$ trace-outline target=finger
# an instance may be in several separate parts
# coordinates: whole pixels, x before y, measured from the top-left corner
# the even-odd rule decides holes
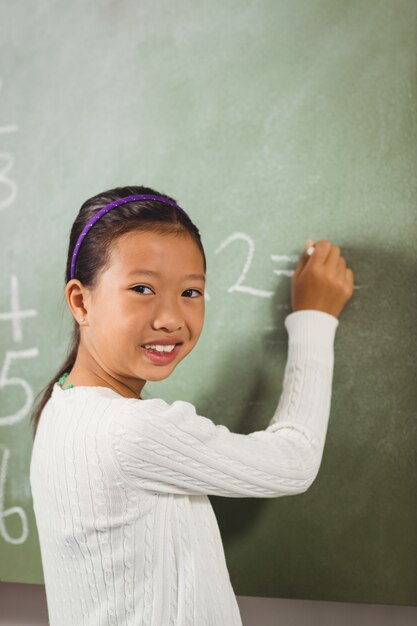
[[[353,293],[354,285],[354,278],[353,271],[349,268],[347,268],[346,271],[346,279],[350,289],[351,293]]]
[[[301,273],[308,262],[311,256],[308,252],[309,248],[313,247],[313,241],[314,240],[308,239],[306,243],[302,254],[299,260],[299,262],[295,271],[294,271],[293,275],[297,275]]]
[[[343,258],[345,257],[340,256],[337,262],[337,271],[343,276],[345,275],[346,267],[346,260]]]
[[[320,265],[325,263],[329,254],[331,250],[332,245],[329,241],[325,240],[321,240],[315,243],[315,248],[314,252],[311,256],[312,261],[312,265]]]
[[[337,270],[340,257],[340,249],[338,245],[333,244],[326,259],[325,264],[329,269],[335,269]]]

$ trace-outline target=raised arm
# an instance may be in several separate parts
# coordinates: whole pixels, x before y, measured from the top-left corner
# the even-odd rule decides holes
[[[306,247],[291,280],[292,313],[285,318],[285,325],[289,335],[289,347],[282,392],[278,406],[267,429],[245,435],[231,432],[227,427],[197,414],[192,404],[179,400],[170,405],[161,400],[130,400],[123,414],[117,415],[110,425],[110,442],[115,461],[123,478],[137,489],[159,493],[198,495],[204,494],[231,497],[274,497],[303,493],[312,484],[320,467],[329,420],[334,359],[333,346],[338,316],[353,293],[354,278],[337,245],[321,239],[313,246]]]
[[[256,431],[247,435],[230,432],[228,428],[196,413],[195,407],[188,402],[177,401],[170,405],[162,400],[131,400],[126,405],[126,411],[114,417],[110,425],[109,436],[115,462],[124,480],[137,489],[150,492],[195,495],[213,495],[231,497],[275,497],[302,493],[312,484],[320,467],[330,410],[333,363],[333,345],[338,318],[324,312],[304,310],[289,314],[284,322],[289,335],[289,347],[282,394],[276,411],[266,430]]]

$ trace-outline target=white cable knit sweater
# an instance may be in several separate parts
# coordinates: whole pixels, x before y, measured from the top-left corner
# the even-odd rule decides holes
[[[229,576],[217,520],[207,495],[270,498],[305,492],[314,480],[321,463],[330,410],[334,359],[333,347],[338,318],[320,311],[306,310],[290,313],[285,320],[289,345],[282,393],[276,410],[267,428],[247,435],[230,432],[228,428],[196,413],[194,405],[179,400],[170,405],[161,399],[142,400],[123,397],[109,388],[80,386],[63,390],[57,383],[42,413],[33,445],[30,469],[30,481],[41,550],[50,626],[242,626],[241,616]]]

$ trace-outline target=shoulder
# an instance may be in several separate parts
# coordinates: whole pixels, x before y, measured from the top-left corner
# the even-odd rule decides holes
[[[196,414],[196,410],[193,404],[181,400],[177,400],[172,403],[168,403],[161,398],[146,399],[124,398],[112,398],[112,408],[116,414],[123,415],[124,420],[130,416],[131,419],[149,419],[156,420],[160,419],[165,420],[171,417],[183,415]]]
[[[111,419],[110,431],[117,435],[126,434],[130,431],[139,435],[148,436],[156,436],[163,431],[167,434],[171,434],[189,430],[202,433],[209,432],[217,428],[227,428],[222,426],[216,426],[212,420],[197,413],[196,408],[192,403],[181,400],[177,400],[170,404],[162,398],[145,400],[133,399],[123,399],[119,402],[116,398],[114,401]]]

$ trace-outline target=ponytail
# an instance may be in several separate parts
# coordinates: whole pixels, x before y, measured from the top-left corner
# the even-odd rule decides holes
[[[76,361],[80,339],[80,335],[79,326],[74,319],[74,325],[66,359],[51,380],[40,392],[41,398],[35,406],[31,416],[33,439],[35,438],[40,416],[44,407],[51,396],[54,385],[65,372],[70,372]]]

